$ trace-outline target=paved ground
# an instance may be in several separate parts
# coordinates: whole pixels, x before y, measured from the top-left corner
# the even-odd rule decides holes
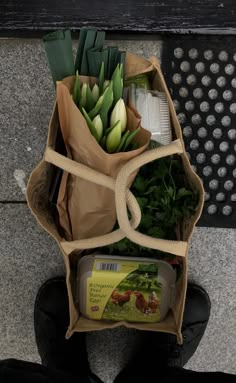
[[[1,250],[0,259],[0,358],[14,357],[38,362],[38,356],[34,340],[32,316],[35,295],[41,283],[52,276],[64,273],[62,258],[55,243],[36,223],[26,206],[24,191],[29,174],[41,157],[44,149],[48,122],[53,105],[54,91],[47,67],[46,59],[40,40],[9,40],[1,39],[0,44],[0,161],[1,165],[0,170],[0,246]],[[235,280],[236,260],[235,256],[236,242],[236,231],[232,230],[197,228],[194,234],[190,251],[189,277],[207,289],[212,301],[212,314],[206,334],[198,350],[186,367],[197,370],[219,370],[236,373],[235,362],[236,344],[235,340],[236,316],[236,289]],[[105,381],[110,383],[129,356],[136,333],[120,329],[89,335],[89,343],[90,356],[94,369]],[[125,41],[117,44],[145,56],[156,54],[160,58],[161,46],[160,41],[129,42]]]

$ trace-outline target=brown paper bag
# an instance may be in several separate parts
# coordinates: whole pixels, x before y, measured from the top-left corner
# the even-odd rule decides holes
[[[107,233],[111,231],[116,221],[115,197],[113,192],[106,188],[92,183],[64,172],[60,188],[58,202],[58,209],[60,217],[60,223],[66,234],[66,240],[73,240],[98,236]],[[111,176],[115,178],[121,168],[127,161],[143,152],[148,144],[151,136],[150,132],[142,128],[135,138],[139,148],[129,152],[109,154],[104,151],[91,134],[84,118],[80,111],[74,103],[70,94],[72,87],[74,78],[68,78],[61,82],[57,82],[57,100],[60,124],[64,140],[67,150],[68,157],[78,162],[102,173]],[[132,110],[127,107],[127,126],[131,132],[140,126],[140,117]],[[95,79],[81,76],[81,82],[89,82],[93,86]],[[129,178],[131,183],[136,173]]]
[[[182,340],[181,330],[187,283],[187,258],[188,248],[194,227],[201,214],[204,198],[204,193],[201,181],[192,169],[185,151],[181,130],[172,101],[165,83],[158,61],[154,57],[149,61],[127,52],[126,59],[126,73],[127,77],[143,73],[149,73],[153,89],[165,92],[169,104],[174,142],[162,148],[144,152],[121,166],[117,177],[121,182],[116,184],[115,180],[104,175],[97,171],[56,153],[55,148],[56,138],[59,126],[57,107],[55,107],[50,121],[47,145],[44,158],[32,173],[27,188],[27,197],[29,206],[38,221],[42,226],[57,242],[64,257],[66,269],[66,278],[69,300],[70,321],[67,336],[71,335],[76,331],[92,331],[124,326],[141,330],[160,331],[175,334],[180,344]],[[118,233],[120,237],[126,236],[135,242],[144,244],[149,247],[177,254],[183,268],[182,274],[176,285],[176,297],[175,302],[168,315],[162,322],[150,324],[120,322],[94,321],[80,316],[79,309],[75,302],[75,293],[77,262],[81,254],[77,249],[89,248],[103,246],[106,239],[107,243],[118,236],[113,233],[108,233],[102,240],[98,237],[72,241],[67,241],[61,235],[55,219],[54,209],[49,200],[49,187],[53,174],[52,170],[55,165],[75,176],[71,179],[81,178],[87,179],[87,173],[91,174],[89,178],[92,185],[93,175],[96,186],[101,181],[103,185],[107,183],[114,192],[116,206],[119,210],[117,217],[122,230]],[[199,202],[195,215],[183,221],[181,230],[182,236],[179,241],[171,241],[146,237],[135,231],[128,221],[125,198],[127,200],[128,192],[124,190],[127,186],[129,174],[140,166],[140,163],[148,162],[156,158],[160,158],[175,153],[181,157],[187,181],[199,193]],[[134,211],[138,216],[138,208],[136,204]]]

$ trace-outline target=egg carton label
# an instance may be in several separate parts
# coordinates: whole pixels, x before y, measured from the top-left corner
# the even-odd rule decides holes
[[[103,319],[115,321],[146,322],[152,323],[160,321],[160,310],[162,286],[158,279],[158,265],[153,263],[141,263],[129,261],[109,262],[100,259],[96,259],[94,265],[91,277],[87,281],[87,289],[86,312],[89,317],[96,320]]]

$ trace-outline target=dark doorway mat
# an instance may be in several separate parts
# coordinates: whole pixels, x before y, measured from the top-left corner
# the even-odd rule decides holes
[[[177,115],[181,124],[186,148],[191,164],[204,183],[205,193],[205,204],[203,213],[198,225],[204,226],[232,228],[236,226],[236,37],[227,36],[169,36],[164,42],[162,61],[162,69],[176,109]]]

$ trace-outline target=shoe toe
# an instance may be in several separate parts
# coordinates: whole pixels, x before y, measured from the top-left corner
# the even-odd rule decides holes
[[[184,313],[184,325],[187,325],[202,322],[207,322],[209,319],[211,307],[210,299],[206,291],[201,287],[197,285],[193,284],[189,284],[188,287],[186,297],[186,303]]]
[[[60,316],[61,313],[63,313],[63,317],[65,317],[65,312],[67,312],[68,306],[68,298],[66,286],[65,277],[57,277],[49,280],[44,283],[40,288],[37,294],[35,302],[35,312],[41,311]],[[53,301],[53,306],[52,304]]]

